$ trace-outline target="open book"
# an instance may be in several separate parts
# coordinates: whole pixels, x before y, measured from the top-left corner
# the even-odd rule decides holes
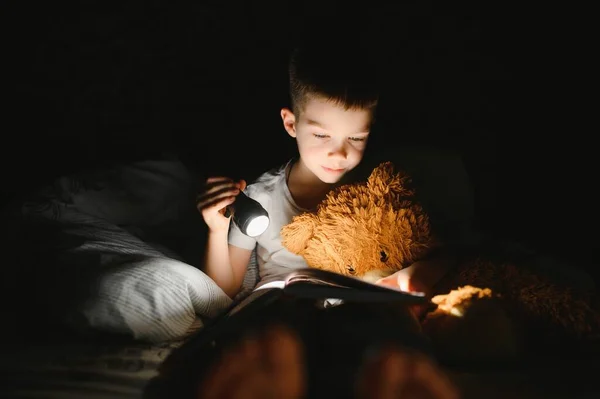
[[[321,299],[336,299],[344,301],[377,302],[389,302],[398,301],[409,305],[426,303],[427,299],[424,293],[416,292],[408,292],[372,283],[356,278],[314,268],[302,268],[290,272],[284,279],[270,282],[260,286],[254,291],[273,288],[280,289],[287,294],[298,297]]]
[[[292,271],[280,280],[266,283],[258,287],[249,295],[232,305],[230,309],[208,322],[202,329],[192,336],[179,348],[171,353],[161,366],[164,371],[179,378],[189,372],[195,382],[201,373],[189,367],[196,364],[206,368],[210,367],[212,357],[219,353],[217,349],[230,342],[234,342],[244,333],[273,322],[283,322],[296,328],[301,325],[306,326],[311,331],[318,326],[322,326],[323,320],[330,317],[331,313],[321,311],[324,306],[311,306],[330,299],[341,300],[343,306],[348,303],[374,303],[375,308],[385,302],[403,305],[422,304],[430,300],[424,293],[411,293],[375,284],[356,278],[313,268],[303,268]],[[413,318],[398,317],[400,313],[393,313],[394,326],[401,326],[396,337],[400,337],[412,328],[403,326],[412,326]],[[356,324],[366,319],[359,316],[366,308],[361,306],[357,309]],[[377,314],[374,319],[366,318],[372,322],[383,316]],[[285,297],[292,298],[292,301],[280,300]],[[308,299],[308,301],[297,301],[293,299]],[[308,309],[316,309],[313,314]],[[371,334],[363,331],[358,334]]]

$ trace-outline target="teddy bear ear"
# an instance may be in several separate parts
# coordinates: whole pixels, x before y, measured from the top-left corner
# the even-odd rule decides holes
[[[380,182],[385,182],[389,181],[393,179],[394,171],[394,166],[392,162],[386,161],[388,162],[383,162],[373,169],[368,180],[370,184],[371,183]]]
[[[378,194],[382,194],[391,191],[395,191],[400,192],[406,190],[405,184],[408,177],[404,174],[395,171],[395,168],[392,162],[387,161],[380,164],[372,171],[368,179],[367,183],[372,192]]]
[[[307,248],[309,240],[313,237],[316,225],[317,224],[316,215],[309,213],[305,213],[300,215],[295,216],[289,224],[283,226],[280,232],[283,246],[291,252],[295,254],[299,255]]]

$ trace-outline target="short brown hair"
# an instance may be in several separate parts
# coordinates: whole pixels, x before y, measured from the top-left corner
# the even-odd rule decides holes
[[[376,61],[369,56],[369,52],[356,47],[336,46],[335,48],[313,44],[302,47],[296,47],[290,54],[288,67],[290,98],[293,112],[298,115],[301,111],[308,97],[313,96],[322,97],[336,104],[342,105],[346,109],[369,109],[374,111],[378,103],[379,93],[378,74],[376,68]]]

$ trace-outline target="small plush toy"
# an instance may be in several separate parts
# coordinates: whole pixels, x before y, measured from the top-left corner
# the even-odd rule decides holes
[[[580,339],[592,337],[600,324],[599,314],[592,305],[591,294],[577,290],[532,270],[526,266],[488,256],[481,252],[462,257],[455,268],[436,286],[432,304],[433,309],[422,321],[423,331],[433,339],[435,348],[456,360],[466,357],[489,360],[513,358],[530,342],[540,342],[554,335],[567,336]],[[294,218],[291,223],[283,227],[281,233],[283,245],[293,253],[303,256],[309,266],[374,281],[397,271],[431,255],[433,249],[440,247],[434,235],[427,215],[416,199],[414,190],[409,187],[410,179],[406,173],[394,170],[393,163],[385,162],[374,169],[366,182],[359,182],[338,187],[330,192],[314,213],[304,213]]]
[[[429,337],[437,357],[446,362],[465,364],[476,362],[503,361],[517,360],[523,344],[517,324],[513,321],[499,302],[500,298],[488,288],[482,288],[466,285],[453,290],[446,294],[437,295],[432,298],[432,303],[437,306],[432,312],[428,313],[422,323],[423,332]]]

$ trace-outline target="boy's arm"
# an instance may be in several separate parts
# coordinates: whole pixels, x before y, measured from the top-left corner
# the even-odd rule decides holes
[[[230,298],[234,298],[240,290],[252,252],[253,251],[228,244],[228,233],[226,232],[219,232],[209,233],[208,236],[204,260],[204,271]]]

